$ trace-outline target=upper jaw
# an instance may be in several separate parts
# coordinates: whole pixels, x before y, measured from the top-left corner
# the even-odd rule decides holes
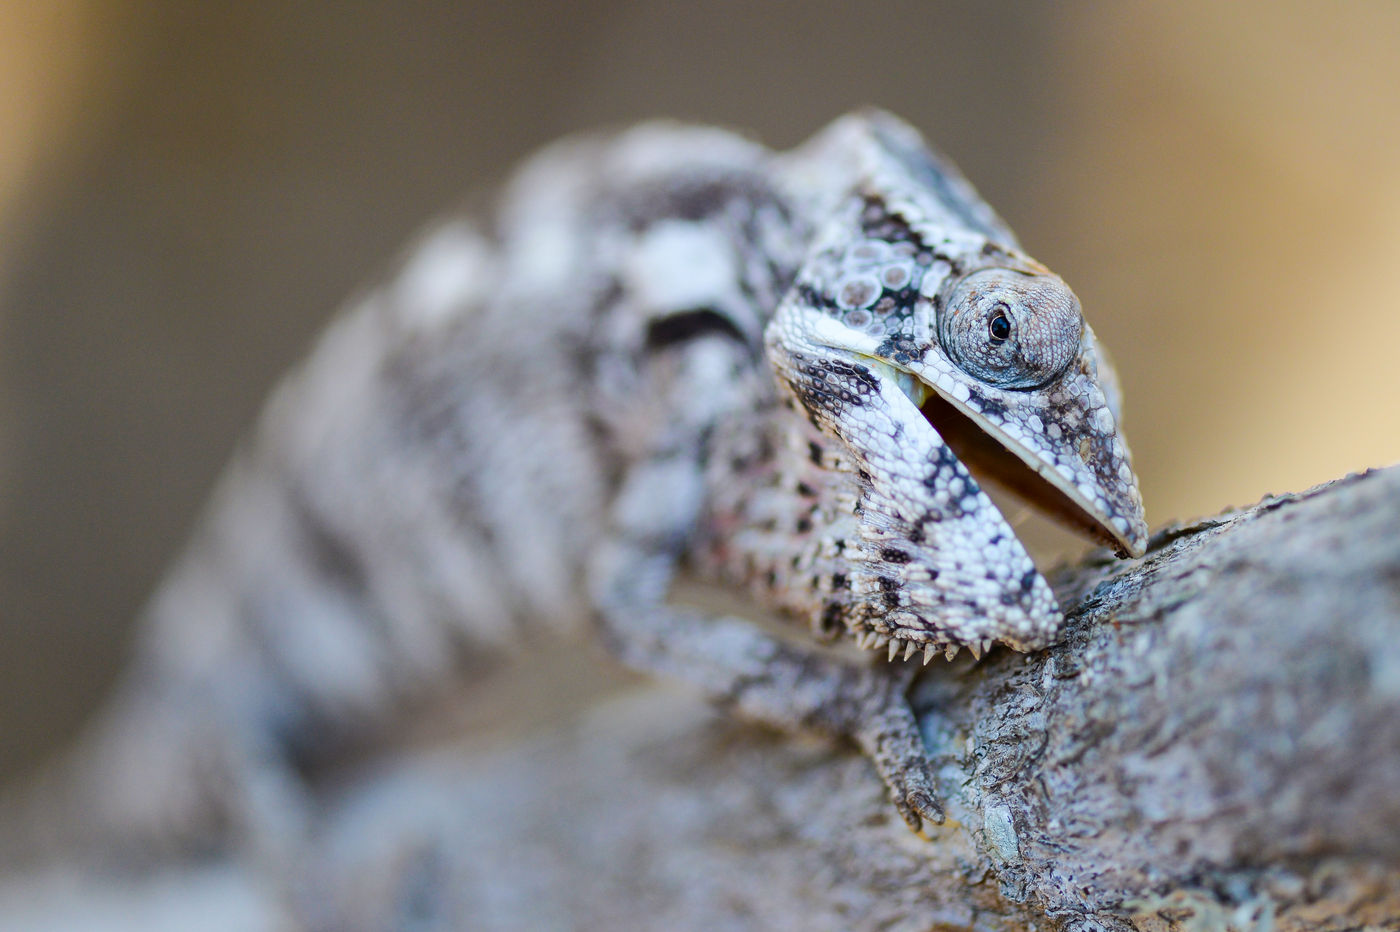
[[[1113,548],[1120,556],[1141,556],[1146,550],[1147,530],[1143,507],[1127,449],[1107,399],[1097,382],[1095,360],[1086,349],[1079,362],[1047,386],[1030,391],[1003,390],[977,382],[934,353],[900,367],[881,359],[881,365],[980,481],[992,480],[1087,538]]]
[[[955,452],[976,474],[1000,484],[1086,537],[1113,548],[1122,556],[1141,556],[1146,550],[1147,530],[1141,498],[1127,448],[1105,395],[1097,382],[1095,361],[1087,349],[1076,364],[1046,386],[1028,391],[1003,390],[973,380],[934,354],[908,365],[909,378],[900,380],[902,387]]]

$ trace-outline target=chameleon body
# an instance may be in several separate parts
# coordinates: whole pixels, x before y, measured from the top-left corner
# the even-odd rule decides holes
[[[904,689],[914,665],[889,661],[1050,644],[1060,618],[1052,593],[968,466],[975,464],[1126,555],[1142,552],[1145,536],[1141,502],[1119,428],[1114,380],[1069,288],[1022,252],[1011,232],[954,169],[893,116],[866,111],[840,119],[798,149],[780,155],[723,130],[653,123],[611,137],[568,140],[534,157],[509,181],[489,226],[450,220],[421,239],[392,278],[354,303],[273,396],[255,432],[231,465],[189,546],[148,606],[131,675],[71,761],[65,778],[84,801],[87,822],[116,836],[201,842],[296,821],[308,800],[293,763],[329,756],[459,673],[464,659],[571,636],[591,623],[627,665],[690,682],[743,714],[774,725],[851,737],[869,754],[909,824],[943,818]],[[844,658],[750,624],[667,601],[680,570],[742,590],[824,640],[848,640],[874,653]]]

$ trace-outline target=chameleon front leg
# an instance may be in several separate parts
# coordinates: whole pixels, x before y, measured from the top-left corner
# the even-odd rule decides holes
[[[748,622],[666,603],[678,560],[703,499],[702,473],[692,452],[675,451],[652,458],[631,472],[615,505],[611,534],[590,565],[592,597],[606,643],[622,661],[639,670],[689,682],[712,699],[756,721],[788,731],[812,731],[853,740],[875,764],[902,818],[917,832],[924,822],[944,822],[918,725],[905,695],[908,682],[904,664],[881,668],[855,666],[772,637]]]

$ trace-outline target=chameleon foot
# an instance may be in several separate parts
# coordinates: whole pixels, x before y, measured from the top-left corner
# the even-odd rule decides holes
[[[919,833],[925,824],[942,824],[946,817],[938,798],[918,724],[906,699],[901,695],[887,694],[874,711],[868,713],[855,731],[855,738],[865,752],[873,761],[889,792],[896,809],[912,831]]]

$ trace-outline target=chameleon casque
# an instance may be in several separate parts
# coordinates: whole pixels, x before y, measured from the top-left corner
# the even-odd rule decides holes
[[[754,720],[852,738],[874,762],[909,825],[943,817],[905,690],[916,664],[890,661],[981,653],[996,643],[1031,652],[1053,641],[1061,615],[1050,589],[970,467],[1123,554],[1142,554],[1146,534],[1141,501],[1119,426],[1117,386],[1071,290],[1032,258],[965,180],[900,120],[873,110],[843,117],[791,153],[775,153],[724,130],[662,123],[561,143],[534,157],[511,178],[488,227],[452,219],[424,236],[387,283],[362,297],[331,326],[308,360],[274,394],[254,434],[235,458],[185,553],[149,604],[130,675],[60,772],[97,834],[186,844],[253,834],[306,812],[310,797],[297,769],[383,727],[464,669],[462,659],[558,641],[592,622],[626,665],[685,681]],[[749,593],[759,606],[795,620],[822,641],[846,640],[875,654],[865,661],[667,600],[679,571]]]

